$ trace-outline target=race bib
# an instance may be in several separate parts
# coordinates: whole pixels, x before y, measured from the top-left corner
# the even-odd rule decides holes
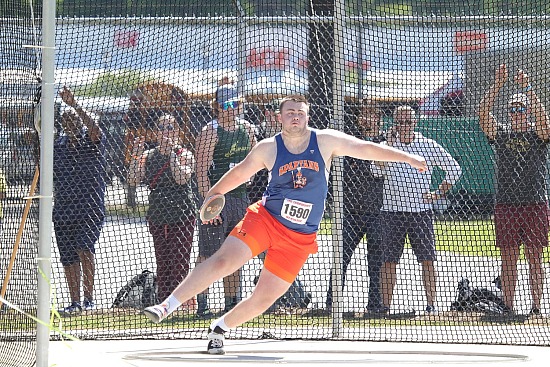
[[[285,219],[293,223],[300,224],[306,224],[308,218],[311,212],[313,204],[296,200],[288,199],[285,198],[281,210],[281,216]]]

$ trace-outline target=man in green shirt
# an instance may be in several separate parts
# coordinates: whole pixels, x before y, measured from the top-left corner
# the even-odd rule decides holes
[[[236,87],[231,84],[218,86],[213,103],[213,111],[216,118],[207,124],[202,130],[197,140],[196,150],[197,166],[197,176],[199,192],[204,199],[206,194],[215,183],[228,171],[244,159],[256,142],[253,125],[242,118],[244,99],[240,96]],[[221,214],[221,220],[211,224],[199,224],[199,255],[196,263],[200,263],[217,251],[227,236],[244,215],[248,204],[246,185],[242,185],[229,192],[226,196],[226,204]],[[240,269],[224,279],[225,307],[225,313],[236,305],[240,297]],[[207,296],[208,290],[197,296],[198,307],[197,315],[204,317],[211,315],[208,306]]]

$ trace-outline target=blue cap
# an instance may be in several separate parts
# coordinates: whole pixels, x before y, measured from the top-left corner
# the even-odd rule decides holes
[[[218,87],[216,91],[216,99],[217,103],[222,104],[226,102],[235,100],[239,100],[240,98],[237,88],[233,85],[225,85]]]

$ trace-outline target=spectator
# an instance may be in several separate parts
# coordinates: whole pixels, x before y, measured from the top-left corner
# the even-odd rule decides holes
[[[193,155],[190,151],[179,144],[179,130],[177,120],[172,115],[165,115],[160,117],[155,127],[156,148],[145,150],[145,137],[140,137],[133,145],[133,154],[134,158],[130,165],[128,180],[130,187],[135,187],[142,182],[146,182],[150,191],[147,218],[149,230],[153,238],[156,260],[158,292],[158,297],[163,300],[185,277],[189,271],[195,221],[196,205],[192,183],[192,177],[195,172],[195,160]]]
[[[210,323],[207,352],[211,354],[224,354],[224,333],[261,314],[287,291],[310,254],[317,252],[317,232],[324,212],[331,158],[335,156],[352,156],[356,158],[408,162],[416,169],[422,171],[427,168],[423,158],[386,147],[357,139],[343,133],[332,130],[317,130],[309,128],[309,104],[303,96],[290,96],[282,101],[280,117],[282,133],[261,142],[248,154],[244,160],[229,171],[204,195],[208,198],[217,194],[226,194],[246,181],[260,169],[268,168],[272,173],[263,201],[251,204],[243,218],[212,257],[196,266],[170,296],[160,304],[145,308],[144,314],[154,322],[161,322],[182,303],[214,282],[240,268],[253,257],[267,250],[263,268],[254,292],[226,314]],[[302,175],[298,178],[299,168]]]
[[[379,221],[379,215],[382,204],[383,178],[374,176],[371,171],[370,161],[346,157],[344,161],[343,183],[344,191],[343,253],[342,266],[343,278],[342,287],[344,287],[346,271],[356,248],[366,234],[367,242],[367,257],[369,285],[368,289],[368,299],[365,316],[380,314],[382,307],[382,300],[380,292],[380,271],[382,264],[382,249],[380,244]],[[379,143],[385,140],[382,130],[382,114],[378,107],[367,99],[360,108],[360,113],[357,120],[357,125],[353,135],[362,140]],[[332,307],[332,277],[331,275],[326,303],[326,310],[330,311]]]
[[[196,148],[198,189],[203,199],[212,186],[229,170],[243,160],[255,144],[254,127],[247,121],[243,120],[240,116],[243,112],[243,99],[238,93],[237,88],[233,85],[226,84],[217,88],[213,105],[214,114],[216,118],[205,126],[199,135]],[[199,255],[196,263],[200,263],[212,255],[218,250],[225,239],[244,214],[248,205],[246,185],[240,185],[226,195],[226,205],[219,221],[213,223],[199,224]],[[241,269],[224,278],[225,312],[234,307],[239,300],[240,296]],[[202,317],[210,316],[206,290],[197,296],[197,314]]]
[[[226,74],[228,75],[224,75],[220,78],[219,79],[217,85],[219,87],[226,85],[232,85],[236,84],[237,81],[234,75],[232,75]]]
[[[403,252],[407,235],[417,260],[421,263],[423,283],[427,302],[426,313],[435,313],[436,283],[436,273],[434,265],[436,258],[432,203],[436,200],[443,198],[461,174],[461,168],[455,159],[436,142],[414,131],[418,121],[414,109],[409,106],[399,106],[394,112],[394,127],[388,132],[385,144],[412,154],[422,155],[426,160],[429,169],[423,173],[413,170],[401,163],[384,163],[376,162],[373,166],[375,174],[381,174],[385,177],[380,231],[382,235],[382,244],[384,252],[384,261],[381,272],[383,305],[385,312],[389,311],[396,281],[396,269]],[[440,167],[446,175],[436,191],[429,191],[434,167]]]
[[[523,242],[525,256],[529,265],[529,282],[531,290],[532,304],[530,314],[539,316],[545,276],[542,264],[542,255],[544,247],[548,246],[549,215],[547,197],[546,169],[550,121],[544,106],[531,86],[528,74],[519,69],[514,79],[523,92],[510,96],[507,104],[508,122],[500,126],[492,113],[496,97],[508,79],[507,65],[503,64],[495,70],[495,80],[482,99],[479,106],[480,127],[495,150],[497,172],[496,176],[497,190],[494,216],[496,237],[496,245],[501,251],[501,277],[504,302],[510,311],[514,310],[514,299],[518,276],[517,263],[520,253],[520,247]]]
[[[105,204],[104,200],[106,173],[105,148],[105,137],[98,124],[98,119],[77,104],[73,94],[69,89],[63,88],[59,94],[67,106],[61,117],[62,130],[54,144],[54,192],[53,223],[61,262],[64,268],[72,304],[60,310],[61,313],[70,314],[84,310],[91,310],[95,308],[93,295],[95,272],[95,244],[99,237],[105,219]],[[81,281],[84,295],[83,302],[80,301]]]
[[[277,119],[277,115],[279,108],[280,100],[274,100],[269,103],[265,104],[263,109],[262,120],[259,126],[256,127],[256,140],[260,141],[266,138],[272,137],[280,131],[280,124]],[[261,199],[267,185],[268,177],[268,171],[264,169],[255,175],[248,187],[247,186],[249,202],[253,203]]]
[[[3,223],[2,225],[3,219],[3,202],[6,197],[7,187],[7,183],[6,178],[3,171],[0,168],[0,236],[2,235],[2,231]]]
[[[124,156],[125,166],[129,167],[133,159],[134,142],[144,140],[147,149],[152,149],[154,145],[151,131],[156,120],[161,116],[159,112],[150,108],[151,103],[150,98],[143,93],[140,89],[136,89],[130,97],[130,103],[128,111],[123,117],[123,122],[126,126],[126,132],[124,142],[126,147]],[[126,199],[128,207],[135,208],[137,204],[137,197],[136,186],[132,186],[127,183],[126,191]]]
[[[195,144],[195,130],[189,119],[189,96],[180,88],[160,82],[147,82],[137,87],[131,94],[129,108],[123,118],[123,122],[126,127],[125,142],[125,166],[128,168],[132,160],[133,144],[136,141],[144,141],[146,149],[153,149],[156,145],[155,126],[159,118],[166,114],[170,114],[176,119],[180,133],[179,140],[182,146],[188,149],[193,149]],[[127,185],[127,205],[132,208],[135,208],[137,204],[137,197],[136,188]]]

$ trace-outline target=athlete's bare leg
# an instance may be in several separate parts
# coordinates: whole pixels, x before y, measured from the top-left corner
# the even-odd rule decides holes
[[[197,265],[179,285],[173,292],[173,296],[183,303],[203,291],[216,281],[234,272],[239,269],[252,257],[252,253],[249,247],[239,239],[230,235],[224,242],[219,250],[209,258]]]
[[[245,322],[250,320],[266,311],[270,306],[288,290],[291,284],[270,272],[270,271],[264,268],[262,271],[257,284],[252,294],[247,298],[238,303],[235,307],[224,316],[225,323],[228,327],[233,328],[240,325]]]

